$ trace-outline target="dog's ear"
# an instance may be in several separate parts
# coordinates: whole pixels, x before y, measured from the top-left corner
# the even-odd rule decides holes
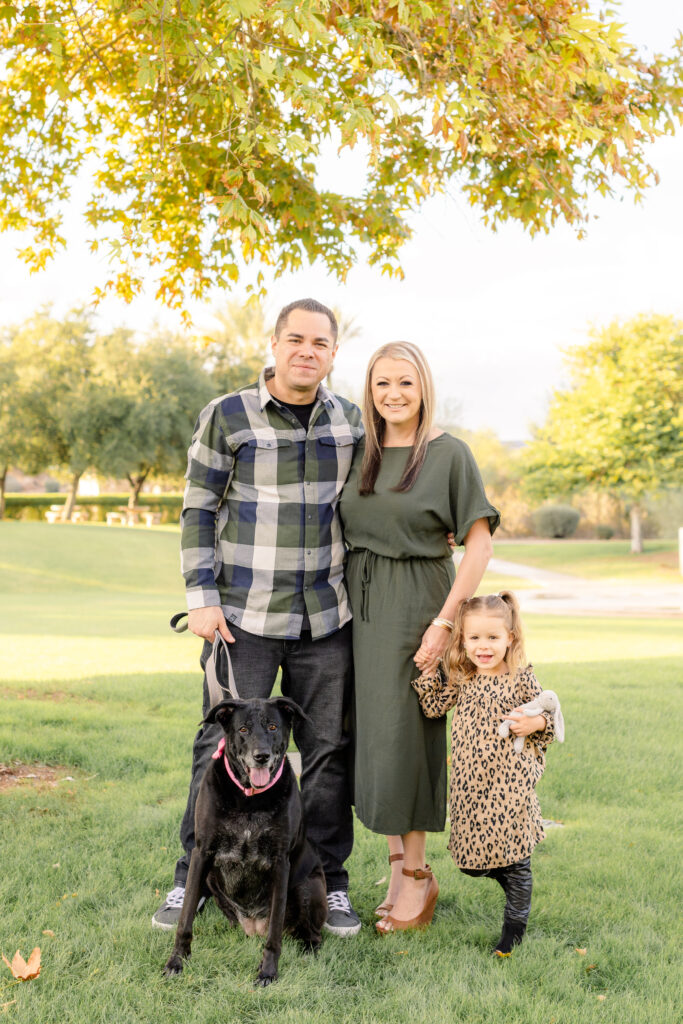
[[[289,698],[283,697],[274,698],[271,702],[286,716],[291,724],[295,718],[306,725],[313,730],[313,724],[310,718],[303,711],[296,702]]]
[[[222,701],[212,707],[203,721],[203,724],[211,724],[217,722],[224,727],[227,723],[234,712],[243,707],[245,702],[238,699],[230,698]]]

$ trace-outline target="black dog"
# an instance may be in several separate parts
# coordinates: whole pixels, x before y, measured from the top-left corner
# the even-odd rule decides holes
[[[277,979],[283,929],[289,931],[312,952],[321,944],[321,930],[327,916],[326,886],[321,861],[306,838],[300,793],[286,754],[292,720],[296,716],[311,724],[297,704],[285,697],[272,699],[225,700],[213,707],[204,722],[218,721],[226,735],[202,779],[196,805],[195,820],[196,846],[192,852],[184,902],[177,928],[174,949],[163,971],[168,976],[179,974],[190,953],[193,920],[201,893],[207,887],[232,924],[239,923],[247,934],[268,935],[255,984],[265,986]]]

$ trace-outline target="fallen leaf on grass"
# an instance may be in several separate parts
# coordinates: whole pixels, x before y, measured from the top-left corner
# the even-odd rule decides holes
[[[592,970],[596,968],[598,966],[595,964],[589,964],[591,965],[587,965],[585,969],[587,972]]]
[[[13,976],[20,981],[30,980],[36,978],[40,973],[41,967],[40,963],[41,951],[39,947],[35,947],[30,955],[28,962],[26,962],[17,950],[11,963],[7,959],[3,953],[2,958],[9,968]]]
[[[409,951],[405,950],[403,951],[397,951],[395,955],[407,955]]]
[[[15,999],[8,1002],[6,1002],[0,1005],[0,1012],[4,1013],[8,1010],[10,1006],[16,1004],[16,999]]]
[[[47,929],[46,929],[42,931],[42,934],[47,936],[54,937],[55,934],[53,930]]]
[[[582,956],[586,955],[587,949],[585,948],[575,948],[575,952]]]
[[[374,885],[379,886],[387,882],[387,878],[388,877],[384,876],[378,880]]]
[[[597,995],[597,1000],[602,1001],[606,1000],[606,996],[601,994],[602,995]]]

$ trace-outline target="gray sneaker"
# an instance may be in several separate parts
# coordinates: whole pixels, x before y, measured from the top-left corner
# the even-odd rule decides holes
[[[168,893],[164,902],[158,909],[151,919],[152,927],[161,930],[171,930],[175,928],[178,922],[184,901],[185,888],[181,886],[176,886]],[[197,911],[199,914],[206,902],[206,897],[201,897],[198,904]]]
[[[351,905],[346,891],[341,890],[327,893],[328,917],[324,926],[325,930],[337,936],[346,937],[355,935],[361,930],[361,921]]]

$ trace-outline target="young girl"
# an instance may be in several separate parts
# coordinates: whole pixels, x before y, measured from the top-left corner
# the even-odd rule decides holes
[[[439,717],[455,706],[452,724],[450,800],[450,839],[448,847],[457,866],[467,875],[492,877],[502,886],[506,899],[502,933],[493,953],[507,957],[525,933],[533,888],[529,854],[544,835],[535,787],[544,770],[546,748],[555,735],[552,716],[546,713],[531,717],[514,709],[532,700],[542,690],[526,660],[518,604],[513,594],[508,591],[462,601],[455,620],[452,643],[445,659],[450,666],[448,682],[433,676],[422,676],[412,683],[427,717]],[[527,737],[523,750],[516,754],[512,744],[515,736]],[[509,719],[511,736],[504,738],[499,735],[499,725]]]

